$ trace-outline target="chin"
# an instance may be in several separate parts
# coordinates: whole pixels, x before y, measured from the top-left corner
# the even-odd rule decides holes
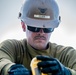
[[[45,40],[35,40],[34,43],[41,46],[42,45],[44,45],[48,42]]]
[[[33,46],[37,49],[45,49],[47,45],[47,41],[45,40],[35,40]]]
[[[41,43],[39,44],[46,43],[46,40],[35,40],[36,43]]]
[[[46,48],[46,44],[44,43],[35,43],[34,45],[36,49],[40,49],[38,50],[45,49]]]

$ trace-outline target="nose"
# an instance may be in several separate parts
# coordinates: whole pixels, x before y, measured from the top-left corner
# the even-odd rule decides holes
[[[39,32],[42,33],[44,33],[44,30],[41,28]]]

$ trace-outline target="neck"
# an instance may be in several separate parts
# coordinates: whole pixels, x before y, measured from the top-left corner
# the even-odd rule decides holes
[[[36,50],[44,50],[48,49],[49,45],[48,43],[47,46],[44,48],[37,47],[39,48],[36,47],[36,48],[30,45],[30,46]]]

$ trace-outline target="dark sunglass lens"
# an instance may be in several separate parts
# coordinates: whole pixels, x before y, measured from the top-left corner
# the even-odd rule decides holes
[[[28,26],[27,25],[27,29],[33,32],[39,32],[41,28],[34,27]],[[49,33],[54,31],[54,28],[42,28],[44,32],[45,33]]]
[[[27,26],[27,29],[33,32],[39,32],[40,30],[40,28],[35,27]]]
[[[35,27],[33,27],[27,26],[27,29],[33,32],[35,31]]]
[[[45,33],[49,33],[54,31],[54,28],[45,28],[43,29]]]

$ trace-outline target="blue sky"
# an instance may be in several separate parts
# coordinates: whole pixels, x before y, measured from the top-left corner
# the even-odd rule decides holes
[[[76,48],[76,7],[75,9],[76,5],[76,0],[56,0],[59,6],[60,10],[60,14],[62,19],[60,20],[62,20],[59,27],[55,29],[55,30],[52,34],[51,38],[50,39],[51,42],[54,42],[58,44],[64,45],[67,46],[65,45],[71,46],[75,48]],[[0,0],[0,42],[4,41],[2,40],[11,39],[21,39],[26,38],[26,36],[24,32],[23,32],[21,28],[20,21],[18,18],[18,13],[20,8],[23,1],[24,0]]]

